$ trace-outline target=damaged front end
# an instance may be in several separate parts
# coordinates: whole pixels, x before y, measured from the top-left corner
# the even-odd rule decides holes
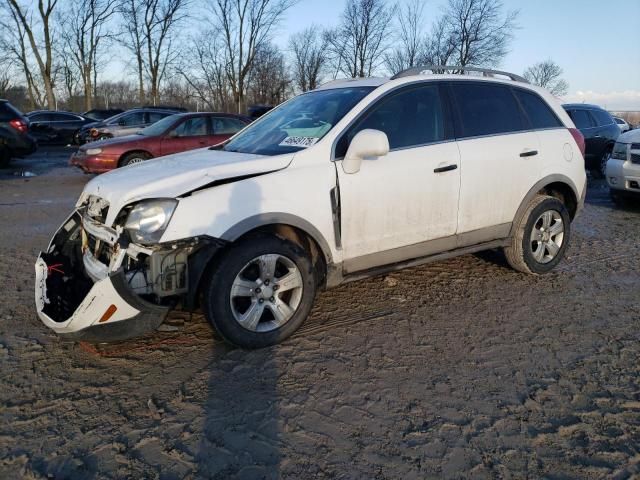
[[[196,286],[203,269],[193,263],[193,258],[211,257],[219,245],[207,239],[194,238],[165,245],[144,246],[130,241],[129,236],[122,226],[109,227],[100,222],[104,217],[92,210],[91,205],[85,205],[74,212],[55,234],[46,252],[40,254],[35,266],[36,270],[35,298],[38,315],[45,325],[66,339],[96,342],[120,341],[155,330],[162,324],[170,309],[180,301],[192,306],[194,294],[189,289],[191,283]]]

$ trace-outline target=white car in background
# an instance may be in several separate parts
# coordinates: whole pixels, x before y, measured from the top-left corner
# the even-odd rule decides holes
[[[87,184],[75,208],[36,263],[36,304],[39,317],[47,326],[66,338],[100,341],[125,339],[157,328],[175,305],[191,311],[199,305],[222,338],[240,347],[255,348],[278,343],[294,333],[308,316],[318,290],[406,267],[487,249],[502,248],[511,267],[524,273],[549,273],[562,259],[570,240],[571,223],[583,205],[586,189],[584,139],[558,101],[549,92],[509,73],[458,67],[413,68],[390,79],[379,78],[339,80],[293,98],[266,114],[223,144],[125,167],[95,178]],[[464,70],[468,75],[424,75],[424,71]]]
[[[614,202],[619,203],[630,197],[640,198],[640,129],[635,129],[623,134],[618,137],[613,149],[612,154],[607,163],[606,174],[607,182],[610,188],[611,197]]]
[[[631,130],[631,126],[623,119],[619,117],[613,116],[613,118],[620,129],[622,133],[624,133],[630,130]]]

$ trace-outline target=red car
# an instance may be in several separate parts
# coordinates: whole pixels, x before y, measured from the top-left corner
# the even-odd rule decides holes
[[[226,140],[249,124],[251,120],[245,117],[230,114],[206,113],[188,113],[172,115],[161,120],[133,135],[93,142],[82,146],[70,158],[70,165],[79,167],[86,173],[102,173],[123,166],[148,160],[152,158],[215,145]]]

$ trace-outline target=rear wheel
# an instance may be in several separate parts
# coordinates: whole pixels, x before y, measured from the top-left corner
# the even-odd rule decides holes
[[[134,164],[141,163],[153,157],[147,153],[143,152],[133,152],[124,156],[121,161],[120,166],[122,167]]]
[[[316,282],[311,261],[307,252],[295,244],[275,236],[256,236],[245,240],[226,251],[209,274],[203,290],[203,305],[206,317],[222,337],[230,343],[245,348],[259,348],[279,343],[295,332],[302,324],[310,312],[316,294]]]
[[[511,239],[511,245],[504,248],[504,253],[509,264],[515,269],[524,273],[541,274],[551,271],[561,260],[569,243],[571,219],[565,205],[557,198],[546,195],[538,195],[531,201],[519,222]]]

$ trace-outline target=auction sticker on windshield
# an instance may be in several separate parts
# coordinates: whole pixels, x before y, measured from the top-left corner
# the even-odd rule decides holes
[[[280,146],[296,147],[307,148],[315,144],[319,139],[315,137],[290,136],[284,139],[279,145]]]

